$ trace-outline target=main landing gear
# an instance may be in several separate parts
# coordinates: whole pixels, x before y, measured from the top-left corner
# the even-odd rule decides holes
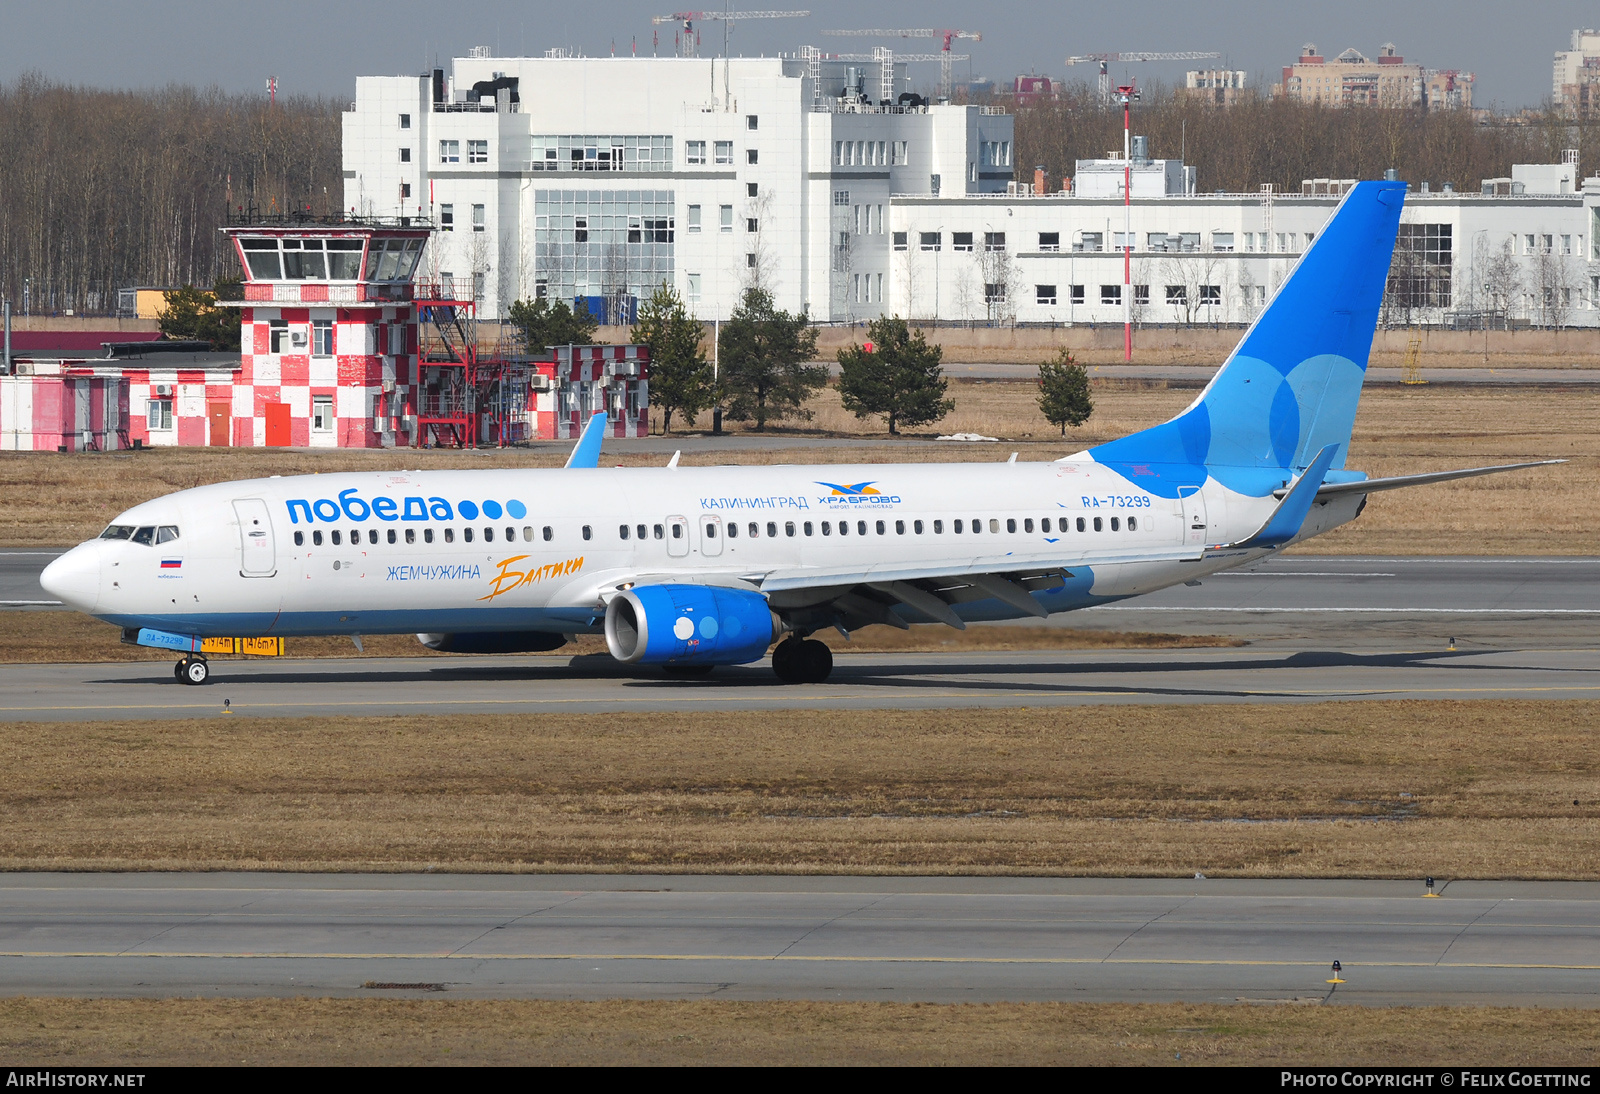
[[[209,667],[205,658],[197,656],[188,656],[174,666],[174,677],[187,685],[202,685],[208,681],[209,673]]]
[[[833,656],[828,646],[817,640],[792,637],[779,643],[772,653],[772,669],[783,683],[822,683],[830,676],[833,666]]]

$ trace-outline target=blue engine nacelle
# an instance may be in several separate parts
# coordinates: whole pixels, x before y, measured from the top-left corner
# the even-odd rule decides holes
[[[765,598],[757,592],[729,588],[680,584],[639,586],[619,594],[607,606],[605,632],[609,651],[620,662],[639,664],[743,664],[761,659],[780,630]]]

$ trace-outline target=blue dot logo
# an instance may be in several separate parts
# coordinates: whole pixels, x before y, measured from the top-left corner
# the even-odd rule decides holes
[[[520,519],[526,516],[527,510],[524,504],[516,500],[511,500],[506,505],[506,511],[513,519]]]
[[[715,618],[708,616],[702,619],[699,626],[699,630],[702,637],[708,640],[715,638],[718,632],[718,624]]]
[[[485,516],[490,519],[499,519],[502,515],[502,508],[498,502],[492,500],[488,500],[482,503],[482,510]]]
[[[478,514],[478,508],[472,501],[461,501],[458,506],[458,511],[463,518],[468,520],[475,519]]]

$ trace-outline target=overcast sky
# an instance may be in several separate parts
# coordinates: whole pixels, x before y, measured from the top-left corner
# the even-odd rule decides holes
[[[8,82],[31,69],[56,80],[105,87],[146,87],[178,82],[251,92],[263,90],[265,77],[277,75],[281,93],[318,93],[351,98],[356,75],[410,73],[482,43],[505,55],[538,55],[551,46],[570,46],[591,55],[651,49],[651,16],[665,10],[637,0],[557,4],[536,0],[475,0],[471,3],[361,2],[170,0],[160,4],[14,0],[0,15],[0,78]],[[1477,105],[1536,106],[1550,95],[1552,53],[1567,46],[1572,28],[1600,23],[1600,6],[1567,0],[1536,0],[1525,5],[1497,0],[1345,0],[1312,4],[1293,0],[1047,4],[811,0],[809,18],[744,22],[734,31],[734,54],[790,52],[807,43],[836,51],[869,49],[874,42],[823,37],[821,30],[847,27],[954,26],[983,33],[979,43],[960,43],[974,72],[1002,81],[1025,72],[1092,77],[1091,67],[1063,68],[1065,55],[1090,52],[1213,50],[1223,53],[1221,65],[1274,79],[1307,40],[1330,56],[1352,45],[1370,57],[1388,40],[1411,62],[1475,71]],[[1174,82],[1190,64],[1150,63],[1125,67],[1136,77]],[[702,54],[721,48],[720,24],[706,23]],[[672,53],[671,25],[660,28],[662,55]],[[936,78],[936,65],[913,70],[920,83]],[[930,47],[924,42],[900,44],[902,49]]]

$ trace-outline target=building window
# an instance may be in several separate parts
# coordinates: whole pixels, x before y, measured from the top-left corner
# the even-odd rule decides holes
[[[757,183],[753,182],[746,183],[747,197],[753,198],[758,197],[759,192]]]
[[[473,294],[473,300],[480,303],[484,300],[486,288],[486,273],[482,271],[477,271],[472,274]]]
[[[754,165],[758,163],[758,149],[747,149],[747,164]]]
[[[1165,285],[1165,304],[1177,306],[1184,306],[1187,302],[1187,286],[1181,285]]]
[[[952,252],[970,252],[974,250],[973,232],[952,232]]]
[[[1122,300],[1122,286],[1118,284],[1101,284],[1100,289],[1100,303],[1112,305],[1121,304]]]
[[[1214,231],[1212,235],[1212,250],[1219,252],[1233,252],[1235,248],[1234,239],[1234,234],[1230,232]]]
[[[588,223],[588,217],[583,216],[574,218],[574,243],[587,243],[589,238]]]
[[[758,115],[747,115],[747,130],[754,131],[758,129]]]
[[[746,254],[747,263],[746,261],[747,268],[756,268],[757,264],[757,256],[753,251]]]
[[[733,228],[733,205],[722,205],[719,207],[720,223],[720,230],[723,232],[732,232]]]
[[[400,162],[405,163],[411,162],[411,147],[401,147],[399,150],[399,158]]]
[[[941,176],[938,174],[932,174],[930,177],[930,191],[932,195],[936,197],[940,195],[941,189]]]
[[[314,396],[312,400],[312,430],[318,432],[330,432],[334,429],[333,396]]]
[[[746,226],[747,233],[755,233],[759,231],[759,227],[758,218],[746,218]]]
[[[1199,304],[1204,305],[1221,305],[1222,301],[1221,287],[1217,285],[1199,285]]]
[[[488,160],[488,140],[467,140],[468,152],[468,162],[475,164],[486,164]]]
[[[1036,285],[1036,304],[1052,306],[1057,304],[1057,285]]]
[[[472,204],[472,226],[474,232],[484,232],[486,228],[486,206],[483,204]]]
[[[697,273],[687,273],[686,278],[687,290],[686,294],[688,303],[693,304],[699,303],[701,299],[701,275]]]
[[[1060,232],[1039,233],[1038,249],[1042,252],[1060,252]]]
[[[409,199],[411,196],[411,185],[408,181],[401,184],[400,190],[402,199]]]
[[[1085,303],[1085,286],[1081,284],[1076,284],[1069,286],[1070,295],[1069,300],[1071,304],[1077,305],[1081,305]]]
[[[896,166],[905,165],[908,161],[908,141],[893,141],[893,154],[892,165]]]
[[[269,320],[269,352],[273,354],[280,354],[284,351],[282,346],[287,335],[287,320]]]
[[[731,165],[733,161],[733,141],[715,141],[714,146],[715,163],[719,165]]]
[[[453,231],[454,218],[453,204],[440,204],[439,230],[443,232],[449,232]]]
[[[704,165],[706,161],[706,142],[702,140],[687,140],[685,144],[686,165]]]
[[[1133,303],[1139,306],[1148,305],[1150,302],[1149,284],[1135,284],[1133,287]]]
[[[1103,234],[1099,232],[1085,232],[1080,233],[1079,240],[1074,246],[1074,252],[1099,252],[1103,250]]]
[[[1004,283],[986,283],[984,287],[985,295],[985,303],[989,305],[1002,304],[1006,301],[1006,287]]]
[[[172,400],[168,398],[159,398],[149,400],[147,415],[148,429],[153,430],[169,430],[173,428],[172,411]]]
[[[458,163],[460,159],[459,140],[440,140],[439,145],[439,158],[441,163]]]
[[[833,204],[837,207],[845,207],[850,205],[850,191],[846,190],[835,190],[833,193]]]
[[[549,295],[549,278],[537,278],[535,281],[535,299],[548,299]]]
[[[987,252],[1004,252],[1006,248],[1006,234],[1002,232],[985,232],[985,248]]]
[[[908,248],[908,233],[904,231],[892,232],[892,245],[894,250],[899,251],[906,251]]]
[[[687,230],[693,233],[701,231],[701,206],[697,204],[692,204],[687,207]]]
[[[920,232],[919,249],[925,252],[936,252],[941,250],[942,244],[942,232]]]
[[[399,114],[399,128],[405,130],[411,128],[411,116],[406,113]]]
[[[311,351],[314,356],[330,356],[334,353],[333,342],[333,320],[312,320],[312,347]]]
[[[1561,237],[1561,254],[1570,256],[1573,252],[1572,235],[1564,233]]]

